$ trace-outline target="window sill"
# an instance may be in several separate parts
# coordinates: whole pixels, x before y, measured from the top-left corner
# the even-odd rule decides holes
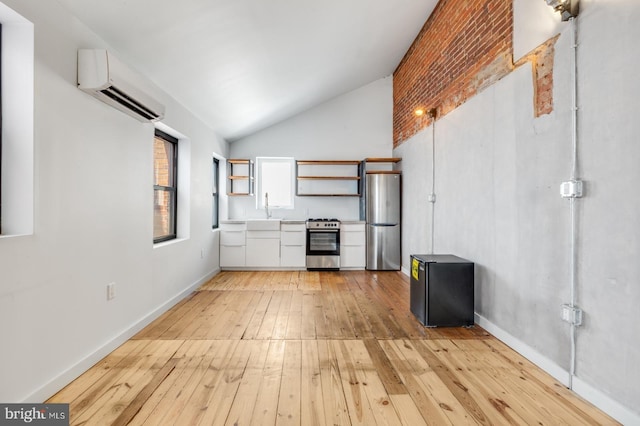
[[[187,238],[176,238],[171,240],[165,241],[159,243],[155,243],[153,246],[154,249],[162,248],[168,246],[180,243],[189,239]]]

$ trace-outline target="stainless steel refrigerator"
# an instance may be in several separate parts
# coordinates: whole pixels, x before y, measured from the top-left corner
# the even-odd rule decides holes
[[[365,210],[367,250],[366,269],[371,270],[400,270],[401,266],[401,227],[400,223],[401,217],[401,176],[399,172],[388,172],[378,173],[366,173],[365,202]]]

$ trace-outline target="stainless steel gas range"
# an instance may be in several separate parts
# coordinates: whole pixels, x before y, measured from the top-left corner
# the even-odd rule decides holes
[[[306,220],[307,235],[306,242],[306,266],[308,270],[339,270],[340,266],[340,220],[333,218],[329,219],[325,218],[314,218]]]

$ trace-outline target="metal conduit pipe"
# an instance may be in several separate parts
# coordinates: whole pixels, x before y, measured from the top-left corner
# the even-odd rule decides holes
[[[431,163],[432,169],[431,192],[428,200],[431,204],[430,245],[430,254],[434,254],[434,249],[435,216],[435,204],[436,200],[435,189],[435,125],[436,121],[437,109],[433,108],[429,111],[429,115],[432,121],[432,154]]]
[[[572,158],[571,181],[577,181],[578,177],[578,117],[577,94],[578,90],[577,81],[577,25],[575,16],[569,19],[571,27],[571,89],[572,127],[571,131],[572,143]],[[575,197],[569,198],[570,222],[570,305],[572,309],[577,309],[577,239],[577,201]],[[573,379],[576,374],[576,333],[578,325],[575,321],[571,321],[570,332],[571,347],[570,360],[569,381],[568,385],[569,389],[573,389]]]

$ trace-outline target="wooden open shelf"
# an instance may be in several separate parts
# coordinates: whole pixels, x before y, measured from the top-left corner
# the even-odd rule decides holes
[[[227,195],[232,196],[240,196],[253,195],[254,189],[254,171],[253,162],[248,159],[227,159],[227,189],[228,187]],[[241,190],[237,190],[239,186]]]
[[[301,196],[360,196],[361,192],[361,185],[359,181],[361,180],[361,161],[357,160],[301,160],[296,162],[296,195]],[[305,169],[305,174],[301,174],[301,168]]]

